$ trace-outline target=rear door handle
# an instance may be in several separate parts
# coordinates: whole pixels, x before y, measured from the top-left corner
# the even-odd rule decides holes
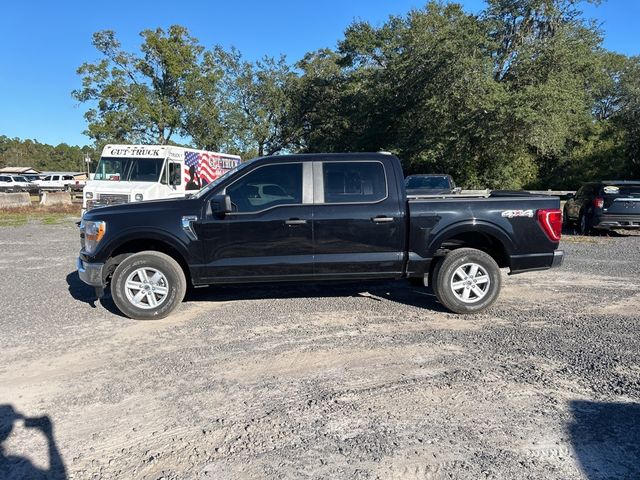
[[[286,219],[285,224],[290,226],[301,225],[307,224],[307,220],[303,219],[293,218],[288,220],[287,221]]]
[[[389,223],[394,222],[394,218],[393,217],[379,216],[375,216],[377,217],[372,217],[371,220],[375,223]]]

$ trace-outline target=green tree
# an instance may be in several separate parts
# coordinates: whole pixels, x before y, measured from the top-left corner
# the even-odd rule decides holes
[[[305,150],[392,150],[400,155],[408,173],[441,171],[454,174],[463,185],[473,187],[518,188],[535,185],[541,181],[560,181],[571,151],[589,132],[597,99],[603,98],[597,90],[602,83],[600,35],[595,27],[583,19],[577,7],[580,2],[571,0],[491,0],[482,15],[467,14],[460,5],[431,2],[422,9],[413,10],[405,17],[392,17],[379,28],[364,22],[355,22],[347,30],[336,52],[327,50],[307,55],[298,65],[301,73],[295,111]]]
[[[292,103],[292,91],[297,78],[283,55],[277,59],[266,57],[254,63],[244,60],[238,50],[232,49],[228,52],[217,46],[213,54],[224,72],[221,82],[224,100],[222,119],[228,131],[228,149],[243,152],[255,152],[258,156],[275,154],[292,147],[296,135],[290,122]]]
[[[22,140],[0,135],[0,167],[9,166],[31,167],[43,171],[83,171],[87,168],[84,162],[85,155],[89,155],[95,160],[98,153],[90,146],[71,146],[63,143],[56,146],[45,144],[29,139]]]
[[[93,44],[103,58],[97,62],[83,64],[77,71],[82,77],[82,88],[74,91],[73,95],[78,101],[91,105],[85,115],[88,125],[86,134],[95,140],[98,145],[110,142],[168,143],[180,136],[189,137],[210,147],[218,145],[222,140],[222,134],[215,124],[218,119],[215,86],[220,74],[208,57],[204,59],[204,48],[181,26],[173,25],[166,32],[162,29],[146,30],[141,33],[143,41],[138,55],[123,50],[113,31],[108,30],[94,33]]]
[[[628,60],[620,76],[619,84],[620,90],[620,108],[617,114],[616,122],[624,133],[626,158],[626,162],[625,169],[627,174],[637,179],[640,179],[640,56],[634,56]]]

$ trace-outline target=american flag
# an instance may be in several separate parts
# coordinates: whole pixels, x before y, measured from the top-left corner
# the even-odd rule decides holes
[[[185,169],[186,181],[190,181],[190,167],[193,166],[199,179],[192,179],[199,183],[199,187],[206,185],[225,173],[232,167],[237,165],[238,161],[233,158],[232,165],[225,165],[224,159],[228,162],[229,158],[213,154],[188,151],[185,154]]]
[[[194,165],[196,173],[199,173],[200,163],[200,154],[196,152],[186,152],[185,155],[185,163],[186,167],[190,167]],[[187,173],[189,170],[189,168],[187,168]]]

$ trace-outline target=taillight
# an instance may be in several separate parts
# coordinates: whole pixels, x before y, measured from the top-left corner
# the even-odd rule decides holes
[[[596,208],[603,208],[604,203],[604,199],[600,197],[596,197],[593,201],[593,206]]]
[[[559,242],[561,238],[562,226],[562,214],[560,209],[541,209],[537,211],[537,220],[540,225],[550,240],[554,242]]]

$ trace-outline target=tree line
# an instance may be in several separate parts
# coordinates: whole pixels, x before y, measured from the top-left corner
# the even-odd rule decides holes
[[[60,171],[79,172],[86,171],[85,156],[90,154],[94,167],[100,153],[92,146],[73,146],[63,143],[55,146],[28,139],[22,140],[0,135],[0,168],[8,166],[25,167],[31,167],[41,171]]]
[[[433,2],[376,26],[366,22],[353,22],[335,47],[312,51],[293,64],[283,56],[248,62],[238,50],[214,46],[207,49],[182,26],[143,31],[139,52],[125,52],[113,31],[95,32],[92,43],[100,54],[99,61],[86,63],[77,70],[83,82],[72,96],[86,106],[87,133],[98,149],[107,142],[181,144],[239,154],[246,158],[290,152],[390,151],[401,157],[406,173],[449,173],[466,188],[574,188],[579,182],[597,178],[640,178],[640,56],[630,57],[604,49],[600,28],[580,12],[581,0],[488,0],[486,8],[478,14],[466,13],[460,4]]]

